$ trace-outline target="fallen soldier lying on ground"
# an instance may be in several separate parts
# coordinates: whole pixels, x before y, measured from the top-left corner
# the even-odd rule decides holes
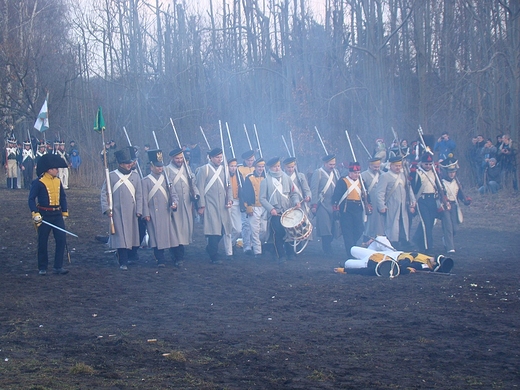
[[[440,255],[434,257],[415,252],[408,252],[396,251],[386,237],[382,236],[378,236],[367,248],[355,246],[351,248],[351,253],[354,258],[346,261],[344,267],[336,268],[333,270],[338,273],[342,273],[385,276],[395,277],[401,274],[413,273],[419,271],[425,271],[449,274],[453,266],[453,259]]]

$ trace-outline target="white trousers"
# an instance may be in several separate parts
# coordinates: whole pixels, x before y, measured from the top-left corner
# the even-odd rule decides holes
[[[267,229],[267,218],[266,211],[264,207],[253,207],[253,215],[248,218],[250,226],[251,234],[251,243],[252,249],[254,254],[262,254],[262,242],[265,241]]]
[[[239,203],[239,199],[233,199],[233,204],[230,210],[231,219],[232,225],[232,230],[231,234],[226,234],[223,238],[225,251],[227,256],[231,256],[233,253],[233,247],[240,236],[242,231],[242,220]]]
[[[58,171],[58,176],[64,188],[64,189],[68,189],[69,179],[69,169],[67,168],[59,168]]]

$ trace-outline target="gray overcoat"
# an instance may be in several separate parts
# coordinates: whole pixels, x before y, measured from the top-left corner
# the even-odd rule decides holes
[[[173,188],[168,188],[165,178],[163,174],[158,175],[151,173],[142,179],[143,201],[143,217],[150,217],[150,221],[147,221],[147,228],[149,235],[149,246],[160,250],[178,246],[179,242],[173,223],[171,215],[174,213],[170,207],[173,202],[178,203],[178,197]],[[156,191],[154,181],[161,185]]]
[[[376,205],[375,207],[377,201],[376,197],[376,187],[378,182],[381,175],[380,172],[374,173],[369,170],[366,170],[360,174],[365,184],[365,187],[370,198],[370,201],[373,207],[373,210],[371,214],[367,215],[367,220],[365,226],[364,235],[368,237],[375,237],[379,235],[384,235],[384,219],[382,214],[378,211]]]
[[[165,167],[165,171],[168,176],[169,180],[178,196],[179,200],[177,210],[173,215],[173,222],[177,236],[180,245],[188,245],[193,242],[193,231],[194,227],[193,214],[193,202],[191,197],[188,178],[185,167],[178,168],[174,165],[170,164]],[[194,194],[199,195],[198,187],[196,185],[196,178],[192,175],[192,180],[194,187]]]
[[[112,249],[123,248],[129,249],[140,246],[139,237],[138,219],[137,214],[142,215],[143,200],[142,191],[141,180],[137,172],[134,169],[130,174],[124,175],[119,170],[115,170],[109,173],[110,182],[112,190],[113,204],[112,210],[115,229],[115,234],[110,235],[109,244]],[[101,204],[102,212],[105,213],[109,208],[106,190],[106,180],[103,184],[101,192]]]
[[[314,221],[317,233],[319,237],[333,235],[333,228],[332,197],[339,174],[337,170],[335,169],[329,174],[323,168],[319,168],[312,173],[310,188],[311,190],[312,203],[319,205],[317,206],[316,217]],[[323,194],[330,174],[334,176],[331,184]]]
[[[212,179],[219,167],[210,162],[198,168],[196,175],[196,182],[200,194],[199,207],[205,207],[204,214],[204,235],[214,235],[231,234],[232,229],[232,225],[230,213],[230,209],[226,207],[226,200],[232,200],[232,192],[231,187],[227,182],[225,176],[225,171],[226,167],[223,164],[219,175],[210,186]]]
[[[405,185],[407,179],[403,172],[398,174],[388,171],[381,175],[374,194],[376,202],[376,207],[373,212],[379,212],[387,207],[387,213],[383,214],[385,230],[385,234],[390,241],[399,241],[399,217],[401,214],[406,239],[410,240],[409,227],[408,204],[415,204],[415,197],[410,186]],[[395,184],[399,177],[398,185]]]

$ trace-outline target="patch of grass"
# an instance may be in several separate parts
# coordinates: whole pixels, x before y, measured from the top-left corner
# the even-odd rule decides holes
[[[186,362],[187,360],[185,354],[181,351],[172,351],[168,354],[164,356],[169,360],[171,360],[177,362]]]
[[[90,366],[84,363],[76,363],[69,371],[71,374],[76,375],[81,375],[85,374],[87,375],[91,375],[95,373],[95,370]]]
[[[314,370],[308,377],[308,379],[316,381],[328,381],[333,379],[333,377],[331,373],[326,373],[322,371],[318,370]]]

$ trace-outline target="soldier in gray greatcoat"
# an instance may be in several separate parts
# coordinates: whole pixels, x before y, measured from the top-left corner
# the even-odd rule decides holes
[[[336,183],[340,176],[336,168],[336,156],[332,154],[322,157],[323,166],[314,171],[312,175],[310,187],[311,191],[311,196],[313,203],[311,207],[311,211],[316,217],[314,222],[318,236],[321,237],[323,250],[326,254],[330,254],[332,250],[331,245],[335,231],[333,227],[334,225],[332,205],[331,199],[335,189]]]
[[[162,150],[147,150],[150,169],[150,173],[142,179],[143,198],[143,218],[146,222],[147,228],[149,235],[149,245],[154,249],[154,255],[159,267],[165,267],[164,249],[170,250],[171,257],[175,259],[173,248],[180,246],[172,219],[172,213],[176,211],[179,200],[174,188],[169,182],[163,172],[164,167]]]
[[[265,179],[260,182],[260,202],[268,214],[268,233],[274,244],[276,258],[281,262],[285,262],[288,256],[293,254],[292,250],[292,244],[284,240],[286,233],[285,229],[281,223],[281,217],[283,213],[293,207],[300,207],[300,198],[298,194],[294,189],[294,186],[289,176],[282,171],[279,157],[275,157],[266,162],[268,169]]]
[[[196,180],[200,196],[198,212],[201,216],[204,216],[204,232],[208,242],[206,248],[207,253],[209,254],[211,263],[216,264],[221,264],[218,254],[218,245],[224,234],[231,234],[232,228],[230,209],[232,205],[232,192],[227,177],[226,167],[222,164],[223,158],[223,152],[221,148],[215,148],[209,152],[210,161],[197,169]]]
[[[176,148],[169,153],[170,159],[170,164],[166,166],[165,171],[172,186],[177,194],[179,199],[177,207],[177,211],[173,214],[173,222],[175,231],[177,235],[178,246],[175,246],[173,250],[175,260],[174,261],[175,266],[182,267],[185,254],[185,247],[193,242],[193,236],[194,222],[193,213],[194,207],[200,197],[195,177],[191,171],[187,171],[188,165],[185,165],[184,154],[182,148]]]
[[[140,244],[139,237],[138,219],[142,214],[143,201],[141,181],[138,173],[132,169],[135,158],[135,151],[133,147],[127,147],[115,152],[115,156],[119,165],[117,169],[112,171],[109,175],[113,201],[113,205],[109,205],[106,188],[106,180],[103,184],[101,192],[101,202],[102,212],[107,215],[113,217],[115,230],[115,234],[110,235],[109,242],[110,248],[117,249],[120,269],[127,270],[128,260],[137,260],[137,250]]]
[[[402,157],[396,156],[389,160],[390,164],[389,171],[382,174],[376,187],[374,196],[376,203],[376,207],[373,212],[378,212],[383,214],[385,230],[385,234],[392,243],[393,246],[397,248],[398,246],[405,247],[410,245],[409,222],[408,212],[414,213],[416,204],[415,197],[411,188],[407,183],[407,179],[402,170]]]
[[[372,205],[376,204],[376,198],[375,189],[381,175],[381,159],[377,157],[369,159],[369,168],[361,173],[361,177],[365,184],[366,191]],[[364,232],[363,243],[367,243],[371,237],[375,237],[379,235],[384,235],[384,220],[382,214],[375,210],[372,213],[368,214]]]

